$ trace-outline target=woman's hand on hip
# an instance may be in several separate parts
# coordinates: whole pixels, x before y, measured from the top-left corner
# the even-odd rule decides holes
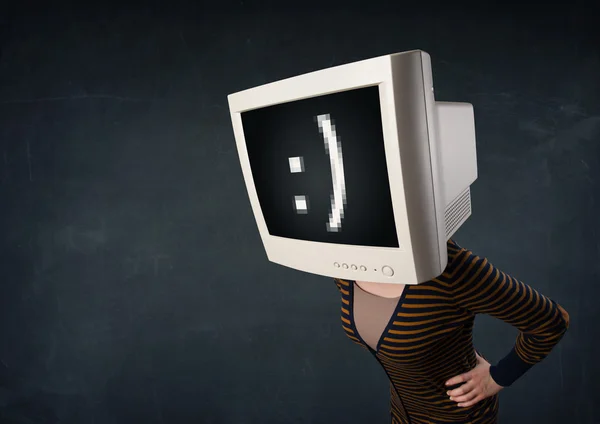
[[[478,354],[476,352],[477,361],[477,365],[469,372],[453,377],[446,382],[447,386],[463,383],[460,387],[446,392],[452,401],[457,402],[459,407],[469,407],[481,401],[498,393],[503,387],[497,384],[492,378],[490,374],[490,364]]]

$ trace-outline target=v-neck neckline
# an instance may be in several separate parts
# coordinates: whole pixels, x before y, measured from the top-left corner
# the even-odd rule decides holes
[[[349,285],[349,301],[350,303],[349,312],[354,333],[358,340],[374,354],[377,355],[380,351],[382,343],[387,336],[395,320],[398,313],[403,307],[406,295],[411,286],[406,284],[389,319],[383,331],[380,336],[376,345],[376,349],[374,349],[368,344],[365,341],[360,334],[356,326],[354,310],[355,310],[355,289],[356,281],[352,281]],[[359,290],[365,290],[358,287]],[[369,294],[371,293],[365,292]]]

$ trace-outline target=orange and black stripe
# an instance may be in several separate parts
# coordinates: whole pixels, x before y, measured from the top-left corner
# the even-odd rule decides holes
[[[479,424],[496,423],[499,397],[494,396],[484,400],[469,408],[461,408],[447,397],[445,382],[450,378],[468,371],[477,365],[472,337],[475,315],[482,313],[496,317],[516,327],[519,331],[515,346],[507,356],[489,370],[492,376],[499,385],[509,386],[535,364],[545,358],[566,332],[570,317],[562,307],[525,284],[500,271],[485,259],[461,247],[453,241],[448,241],[448,265],[442,276],[422,284],[406,286],[397,306],[384,331],[375,350],[371,349],[361,338],[356,329],[353,317],[353,281],[334,279],[342,297],[341,317],[343,328],[349,338],[371,352],[385,369],[391,384],[391,423],[405,424],[434,423],[466,423]]]

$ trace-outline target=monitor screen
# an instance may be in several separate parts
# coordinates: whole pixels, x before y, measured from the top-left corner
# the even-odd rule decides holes
[[[244,135],[252,174],[261,208],[269,232],[272,236],[319,242],[378,247],[399,247],[394,217],[385,155],[380,102],[378,86],[371,86],[252,110],[241,113]]]

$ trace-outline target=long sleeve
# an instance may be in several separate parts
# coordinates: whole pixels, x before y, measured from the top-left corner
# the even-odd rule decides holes
[[[569,315],[560,305],[539,293],[527,285],[517,280],[496,268],[484,258],[475,255],[471,252],[456,245],[458,250],[453,261],[456,265],[453,268],[453,296],[458,306],[475,314],[483,313],[497,318],[517,328],[519,332],[516,342],[512,350],[496,364],[491,366],[490,373],[495,382],[504,387],[509,386],[524,374],[534,365],[546,357],[567,331],[569,324]]]

